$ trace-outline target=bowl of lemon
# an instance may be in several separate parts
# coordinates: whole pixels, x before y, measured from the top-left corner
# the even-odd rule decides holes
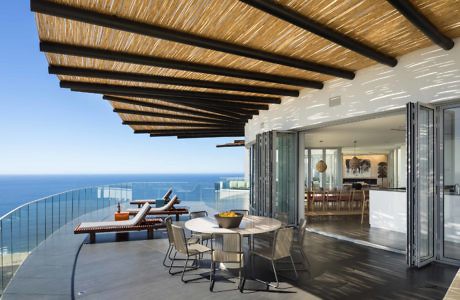
[[[216,214],[214,216],[220,228],[227,228],[225,229],[233,228],[237,228],[239,227],[243,217],[243,214],[238,213],[231,211],[225,211],[227,212],[223,212]]]

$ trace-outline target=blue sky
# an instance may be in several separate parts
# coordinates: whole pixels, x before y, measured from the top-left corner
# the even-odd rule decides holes
[[[75,93],[59,88],[56,76],[47,74],[47,62],[44,55],[38,48],[38,36],[33,15],[29,9],[29,1],[23,0],[3,2],[0,16],[0,103],[0,174],[57,174],[70,173],[74,174],[125,173],[243,173],[245,152],[244,148],[215,148],[216,143],[229,142],[232,138],[196,139],[179,140],[174,137],[160,138],[151,138],[146,135],[135,135],[128,126],[121,125],[121,121],[117,114],[113,113],[111,106],[98,95]]]

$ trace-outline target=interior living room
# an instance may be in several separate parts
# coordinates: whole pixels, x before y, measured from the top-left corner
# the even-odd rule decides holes
[[[406,248],[406,217],[407,213],[406,202],[406,112],[394,112],[381,117],[321,127],[304,132],[305,147],[304,154],[305,187],[305,215],[308,220],[308,227],[310,231],[316,232],[398,252],[404,253]]]

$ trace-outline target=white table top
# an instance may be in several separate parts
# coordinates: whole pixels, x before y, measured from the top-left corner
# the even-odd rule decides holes
[[[213,233],[233,233],[237,232],[243,235],[251,235],[263,233],[272,231],[276,230],[282,226],[281,222],[275,219],[266,217],[256,216],[244,216],[239,228],[234,228],[230,229],[220,228],[219,227],[215,218],[213,217],[207,217],[197,218],[186,221],[184,225],[186,229],[193,231],[193,232],[206,233],[212,234]]]

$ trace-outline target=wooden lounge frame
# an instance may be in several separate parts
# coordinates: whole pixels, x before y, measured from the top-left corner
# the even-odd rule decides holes
[[[142,231],[147,230],[147,239],[153,239],[153,234],[154,230],[166,227],[164,226],[162,218],[157,218],[153,219],[144,220],[140,225],[122,226],[108,226],[102,227],[84,228],[80,228],[79,225],[74,229],[74,234],[89,234],[89,239],[90,243],[95,243],[96,239],[96,233],[123,232],[138,231]]]
[[[160,216],[176,216],[176,221],[179,221],[181,215],[188,215],[189,213],[189,209],[185,207],[175,207],[175,208],[167,210],[162,211],[158,211],[150,210],[147,214],[147,215]],[[129,214],[131,215],[135,215],[139,211],[136,209],[130,209],[132,210],[128,210]]]
[[[149,239],[153,238],[153,230],[164,227],[162,219],[152,219],[148,220],[146,219],[147,213],[151,208],[149,204],[144,204],[144,206],[138,211],[133,219],[125,221],[112,221],[90,222],[83,222],[76,226],[74,230],[74,234],[89,234],[90,243],[94,243],[96,239],[96,233],[119,232],[140,231],[147,230],[147,236]],[[170,208],[171,204],[165,206],[165,208]],[[173,198],[172,202],[174,200],[177,198]]]

